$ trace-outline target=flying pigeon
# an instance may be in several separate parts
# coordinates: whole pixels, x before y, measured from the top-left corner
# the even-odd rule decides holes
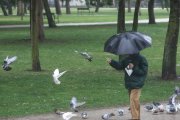
[[[112,116],[116,116],[115,115],[114,113],[107,113],[103,115],[102,114],[102,119],[105,120],[109,120]]]
[[[66,112],[62,114],[62,118],[65,120],[69,120],[73,117],[78,115],[71,112]]]
[[[59,79],[57,79],[63,75],[63,74],[67,72],[68,71],[64,71],[60,73],[59,70],[60,69],[55,69],[53,74],[52,77],[53,75],[53,80],[55,84],[60,84],[61,83]]]
[[[70,100],[70,105],[71,109],[75,112],[78,112],[78,109],[77,108],[85,104],[87,102],[78,102],[76,97],[72,97],[71,102]]]
[[[87,119],[88,117],[87,113],[86,112],[82,112],[81,115],[82,119]]]
[[[12,69],[9,65],[15,61],[16,61],[17,57],[18,56],[14,56],[10,58],[7,56],[5,60],[4,58],[3,66],[2,66],[4,70],[9,71]]]
[[[81,55],[86,59],[91,62],[93,57],[86,52],[81,52],[75,51],[75,52],[80,54]]]
[[[119,116],[123,116],[124,114],[124,110],[122,109],[118,109],[117,111]]]

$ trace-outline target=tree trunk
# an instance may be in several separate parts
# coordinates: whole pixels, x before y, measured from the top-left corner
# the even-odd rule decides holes
[[[118,7],[119,5],[118,10],[118,15],[117,28],[117,33],[120,33],[125,32],[125,0],[119,0],[119,2]]]
[[[128,12],[131,13],[131,0],[128,0]]]
[[[148,5],[148,12],[149,20],[149,24],[155,24],[156,22],[155,21],[154,8],[154,0],[149,0]]]
[[[178,0],[171,0],[170,3],[170,9],[169,22],[166,36],[164,50],[163,60],[162,69],[162,79],[167,80],[177,79],[176,78],[176,58],[177,46],[179,31],[179,13],[180,1]]]
[[[57,15],[61,15],[62,14],[60,4],[59,0],[54,0],[56,12]]]
[[[7,3],[8,13],[9,15],[13,15],[12,4],[10,0],[8,0]]]
[[[136,0],[135,10],[134,13],[133,26],[132,31],[137,31],[138,27],[138,15],[140,6],[141,0]]]
[[[23,16],[24,14],[24,1],[22,0],[18,0],[17,9],[17,15],[19,16]]]
[[[48,24],[50,28],[56,27],[55,21],[54,20],[52,16],[52,15],[48,2],[48,0],[43,0],[45,12],[48,20]]]
[[[42,0],[31,0],[31,8],[32,6],[31,11],[31,33],[32,49],[32,70],[35,71],[41,71],[41,69],[39,57],[39,50],[38,43],[39,45],[41,31],[42,29],[40,24],[42,24]]]
[[[69,4],[70,0],[66,0],[66,14],[71,14],[70,7],[70,2]]]
[[[96,6],[95,11],[97,14],[99,11],[100,0],[97,0],[96,2]]]
[[[8,16],[8,14],[5,8],[2,0],[0,2],[0,4],[2,9],[2,13],[3,11],[4,16]]]

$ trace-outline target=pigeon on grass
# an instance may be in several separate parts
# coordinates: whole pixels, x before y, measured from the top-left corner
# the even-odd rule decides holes
[[[53,75],[53,80],[55,84],[60,84],[61,82],[59,79],[62,75],[66,73],[68,71],[64,71],[60,73],[59,70],[60,69],[55,69],[53,74],[52,77]]]
[[[5,71],[9,71],[13,68],[10,67],[10,63],[11,65],[15,60],[16,62],[17,56],[14,56],[9,58],[9,56],[7,56],[5,60],[4,58],[3,66],[2,66]]]
[[[78,107],[79,107],[85,104],[87,102],[78,102],[76,97],[72,97],[71,101],[70,102],[70,107],[74,112],[78,112]]]

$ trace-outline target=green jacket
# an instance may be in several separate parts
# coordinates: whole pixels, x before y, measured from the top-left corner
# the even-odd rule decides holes
[[[148,70],[148,64],[146,58],[140,55],[141,54],[136,54],[135,56],[131,57],[129,57],[129,56],[123,59],[119,62],[112,60],[110,64],[112,67],[118,70],[124,70],[125,75],[124,77],[125,83],[125,87],[129,90],[138,88],[142,88],[144,84],[144,82],[146,78]],[[129,63],[133,63],[134,65],[132,74],[130,76],[126,73],[125,69],[128,65]]]

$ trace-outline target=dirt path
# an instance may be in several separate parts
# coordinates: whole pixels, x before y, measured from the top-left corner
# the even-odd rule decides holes
[[[130,111],[129,113],[128,107],[119,107],[117,108],[113,108],[101,109],[93,110],[83,111],[79,111],[77,114],[78,116],[71,119],[72,120],[82,120],[81,115],[82,112],[87,112],[88,116],[89,117],[85,120],[102,120],[101,117],[103,114],[112,112],[116,115],[109,120],[127,120],[131,118]],[[155,115],[150,112],[145,111],[144,109],[144,105],[141,105],[141,120],[180,120],[180,112],[179,112],[175,114],[167,114],[166,112],[157,114]],[[29,116],[18,118],[9,118],[3,119],[1,118],[0,120],[63,120],[61,116],[54,113],[51,113],[47,114],[33,116]],[[120,108],[124,110],[124,115],[122,116],[118,116],[117,109],[119,109]]]

